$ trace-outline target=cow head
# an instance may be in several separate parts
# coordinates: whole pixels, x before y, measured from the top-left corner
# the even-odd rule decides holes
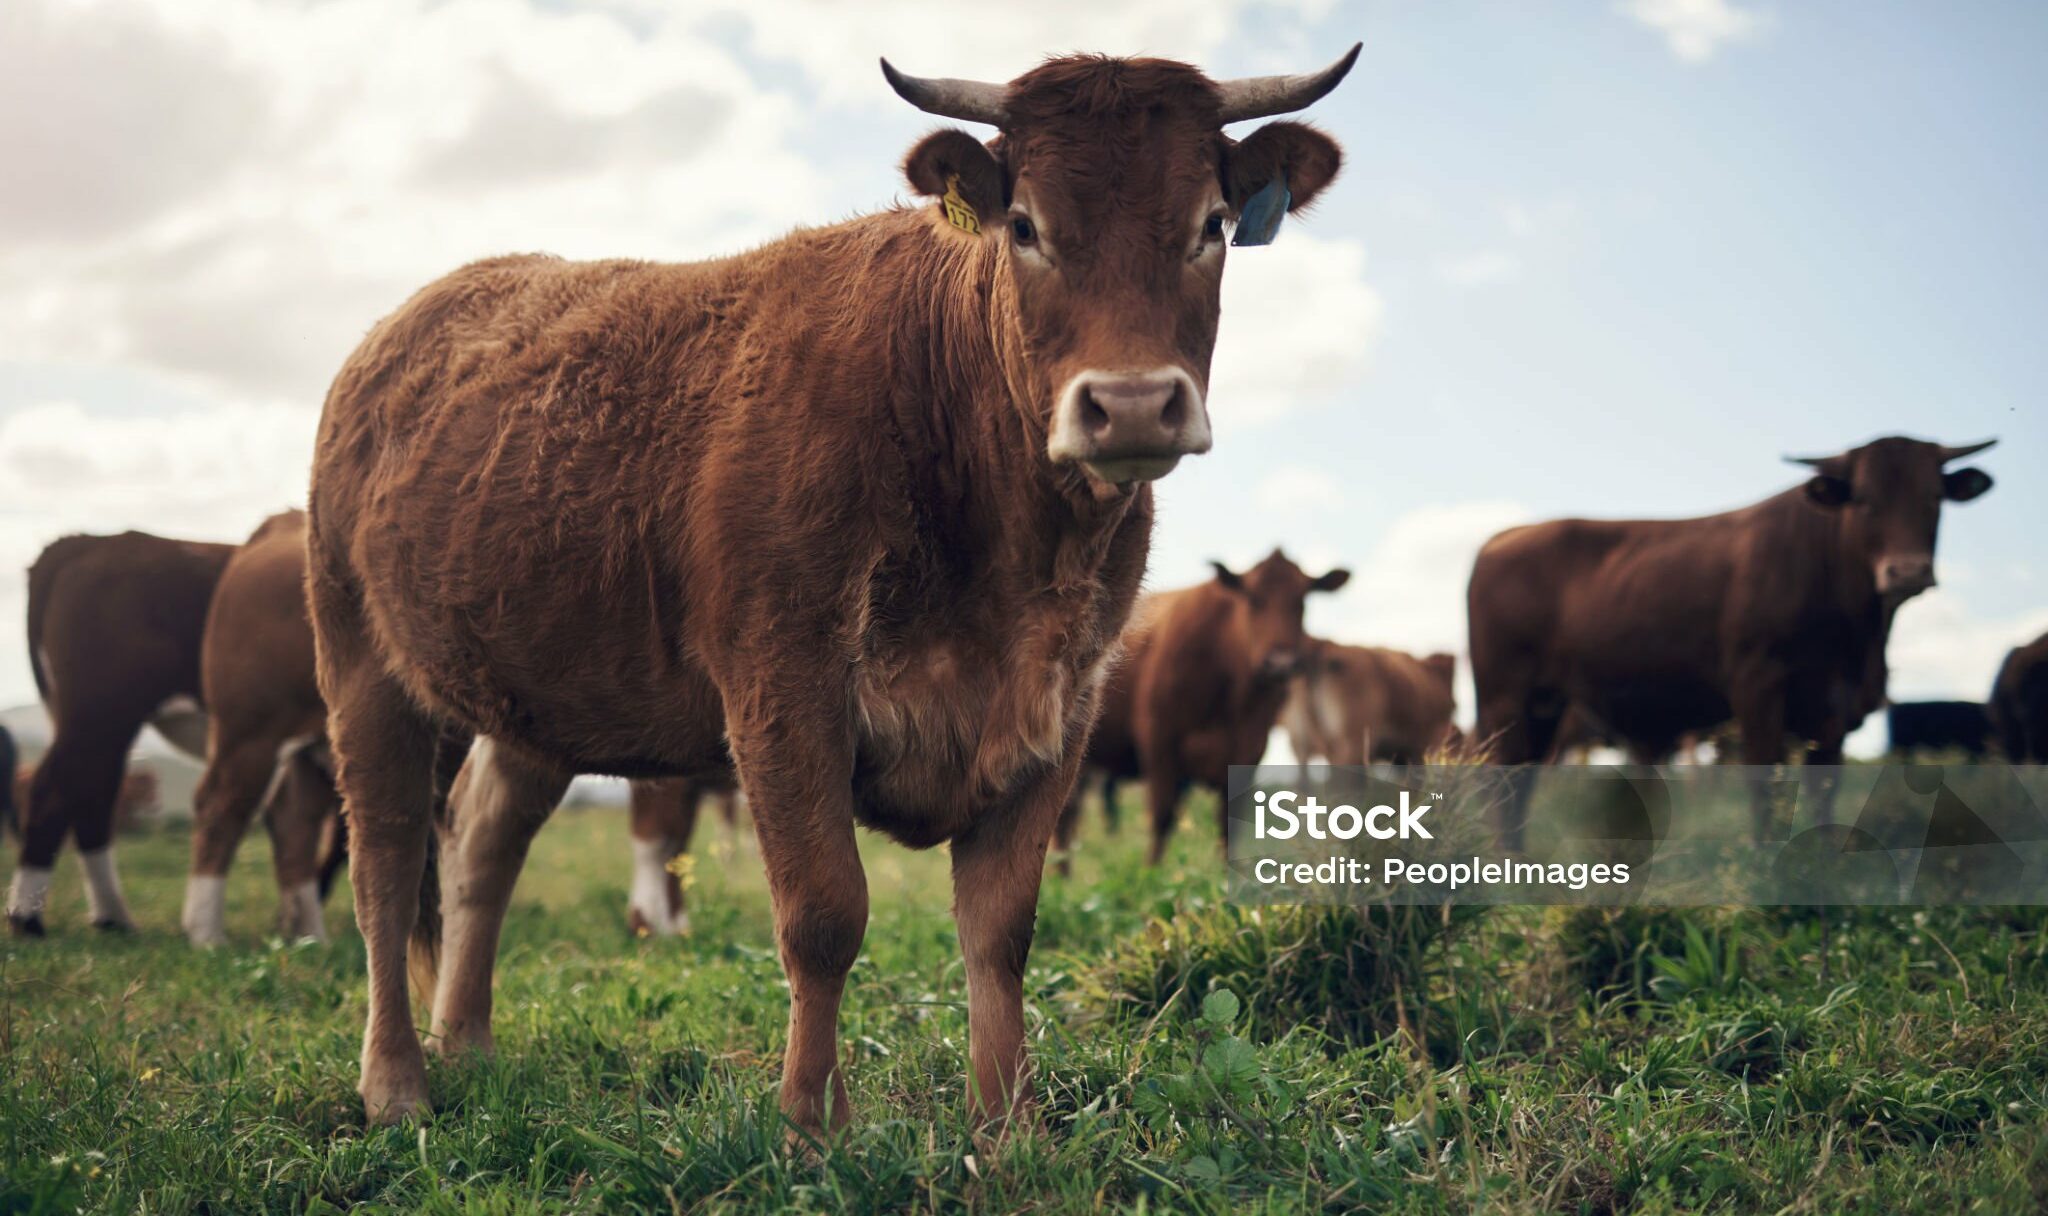
[[[1446,688],[1454,688],[1456,676],[1456,658],[1453,654],[1438,652],[1425,656],[1420,660],[1423,667],[1443,683]]]
[[[1336,590],[1346,584],[1351,572],[1340,567],[1311,578],[1277,548],[1270,556],[1240,575],[1219,562],[1212,562],[1216,583],[1238,599],[1238,607],[1255,678],[1262,680],[1285,680],[1296,674],[1311,653],[1311,643],[1303,624],[1306,597],[1311,592]]]
[[[1074,56],[1052,59],[1007,85],[907,76],[883,61],[884,73],[898,94],[929,113],[996,126],[1001,134],[986,145],[959,129],[941,129],[911,148],[903,167],[913,189],[940,200],[951,236],[979,242],[995,262],[989,320],[1013,377],[1012,390],[1052,464],[1080,467],[1100,494],[1163,476],[1185,455],[1207,451],[1212,442],[1205,398],[1218,319],[1227,228],[1256,193],[1275,182],[1285,186],[1292,211],[1307,206],[1336,174],[1342,155],[1333,140],[1297,122],[1271,122],[1239,141],[1222,133],[1225,124],[1302,109],[1334,88],[1359,54],[1357,47],[1317,74],[1215,82],[1191,66],[1166,60]]]
[[[1946,464],[1990,447],[1996,439],[1955,448],[1901,437],[1888,437],[1834,456],[1787,458],[1816,470],[1803,489],[1810,502],[1839,516],[1843,538],[1853,558],[1868,563],[1879,596],[1896,603],[1935,586],[1934,555],[1942,502],[1968,502],[1992,488],[1992,477],[1975,467],[1947,470]]]

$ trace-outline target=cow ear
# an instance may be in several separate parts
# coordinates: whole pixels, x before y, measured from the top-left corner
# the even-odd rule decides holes
[[[1224,185],[1228,203],[1233,210],[1240,210],[1253,195],[1276,179],[1283,179],[1291,198],[1288,210],[1295,213],[1310,205],[1318,194],[1337,176],[1343,156],[1337,143],[1313,127],[1298,122],[1280,121],[1266,124],[1227,150]]]
[[[1350,578],[1350,570],[1343,568],[1335,568],[1310,581],[1310,591],[1334,591],[1344,586]]]
[[[1846,504],[1851,496],[1851,485],[1846,479],[1826,474],[1819,474],[1810,479],[1803,488],[1810,501],[1825,508],[1835,508]]]
[[[1240,592],[1244,589],[1242,577],[1220,562],[1212,561],[1210,563],[1215,573],[1215,581],[1225,588],[1234,592]]]
[[[1944,497],[1950,501],[1965,502],[1977,498],[1992,488],[1994,483],[1990,475],[1975,467],[1970,467],[1944,473],[1943,481]]]
[[[910,149],[901,167],[911,188],[922,195],[941,200],[944,206],[949,196],[964,203],[980,226],[999,224],[1007,208],[1003,168],[993,152],[964,130],[944,127],[929,134]],[[968,227],[949,210],[947,217],[958,227]]]

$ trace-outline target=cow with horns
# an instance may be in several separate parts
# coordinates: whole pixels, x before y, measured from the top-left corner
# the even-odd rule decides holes
[[[968,991],[972,1106],[980,1118],[1001,1120],[1029,1099],[1021,990],[1046,847],[1080,765],[1104,671],[1136,594],[1150,540],[1153,480],[1211,444],[1206,398],[1228,224],[1250,210],[1263,230],[1314,199],[1339,169],[1340,149],[1315,129],[1283,120],[1233,140],[1224,125],[1303,108],[1338,85],[1357,48],[1311,75],[1218,83],[1179,62],[1082,56],[1052,59],[1006,86],[885,73],[897,93],[927,112],[998,128],[992,141],[942,128],[911,148],[903,171],[928,204],[803,231],[739,257],[688,265],[514,257],[473,264],[427,287],[373,329],[334,380],[319,429],[310,506],[309,585],[322,685],[356,852],[353,877],[370,981],[360,1088],[371,1120],[390,1121],[427,1108],[427,1076],[406,993],[406,956],[428,858],[434,741],[445,724],[480,737],[457,783],[441,863],[444,922],[431,1022],[438,1050],[489,1049],[493,958],[507,899],[533,835],[576,770],[693,778],[736,769],[755,821],[792,1000],[780,1105],[797,1127],[820,1133],[850,1117],[837,1043],[840,997],[869,919],[857,824],[920,848],[949,841]]]

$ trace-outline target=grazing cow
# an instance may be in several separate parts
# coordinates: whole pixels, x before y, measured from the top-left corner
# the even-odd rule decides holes
[[[1930,702],[1893,702],[1886,708],[1886,717],[1890,752],[1901,754],[1926,751],[1950,751],[1980,759],[1988,753],[1993,734],[1990,718],[1985,703],[1969,701],[1934,701]]]
[[[115,810],[130,750],[144,725],[154,725],[169,742],[197,758],[205,753],[205,716],[200,707],[200,642],[210,597],[234,546],[180,541],[129,531],[115,536],[69,536],[54,542],[35,561],[28,574],[27,634],[33,675],[52,720],[52,745],[37,764],[22,822],[19,864],[9,892],[8,925],[17,935],[40,936],[51,868],[67,834],[74,839],[85,871],[92,923],[103,930],[129,930],[134,925],[121,891],[111,847]]]
[[[628,927],[637,937],[687,935],[690,927],[681,882],[671,868],[671,861],[689,850],[703,798],[716,797],[728,827],[736,824],[737,784],[729,774],[706,778],[683,778],[632,782],[630,794],[633,867],[628,910]]]
[[[207,766],[195,794],[192,863],[181,924],[195,947],[225,942],[224,899],[227,867],[257,810],[266,811],[280,897],[279,929],[287,939],[308,936],[325,941],[321,847],[338,805],[325,733],[326,712],[317,686],[304,587],[305,514],[290,510],[267,519],[230,558],[216,588],[202,638],[202,691],[210,722]]]
[[[1123,637],[1125,656],[1105,685],[1101,715],[1087,750],[1087,763],[1103,778],[1106,798],[1118,780],[1143,778],[1152,833],[1150,860],[1160,860],[1175,824],[1180,799],[1191,783],[1225,790],[1229,766],[1258,764],[1287,696],[1288,684],[1310,644],[1302,625],[1307,594],[1343,587],[1350,574],[1341,567],[1312,578],[1278,550],[1241,575],[1216,562],[1210,582],[1147,597]],[[1078,798],[1061,819],[1060,845],[1070,844],[1078,816]]]
[[[1363,765],[1376,760],[1409,765],[1454,741],[1456,657],[1441,652],[1420,658],[1399,651],[1315,641],[1291,685],[1281,721],[1304,768],[1312,757],[1340,767]]]
[[[1077,774],[1101,672],[1138,589],[1151,529],[1151,481],[1211,443],[1204,397],[1216,329],[1226,222],[1252,202],[1307,205],[1337,172],[1338,147],[1312,128],[1280,121],[1233,141],[1223,124],[1301,108],[1336,85],[1356,55],[1317,74],[1218,84],[1182,63],[1080,56],[1051,60],[1007,86],[886,74],[895,91],[927,111],[1000,129],[988,145],[955,128],[929,134],[905,158],[909,185],[934,202],[801,231],[742,256],[689,265],[512,257],[477,263],[427,287],[374,328],[336,377],[319,428],[312,487],[309,583],[320,670],[354,846],[352,871],[370,978],[360,1092],[373,1122],[426,1109],[426,1071],[404,984],[431,828],[428,772],[438,724],[454,723],[480,736],[454,790],[454,826],[442,845],[444,933],[431,1022],[437,1050],[489,1049],[492,967],[506,902],[531,839],[576,770],[703,778],[735,766],[754,817],[792,999],[780,1105],[798,1128],[818,1132],[849,1119],[837,1045],[837,1007],[869,915],[856,823],[920,848],[950,841],[968,992],[973,1109],[996,1119],[1027,1098],[1021,995],[1045,848]]]
[[[2003,752],[2011,763],[2048,763],[2048,633],[2008,653],[1997,675],[1989,708]]]
[[[1511,529],[1488,541],[1475,562],[1467,595],[1480,739],[1490,740],[1498,762],[1513,764],[1545,759],[1567,706],[1586,716],[1594,734],[1648,755],[1670,754],[1684,733],[1735,719],[1745,764],[1774,765],[1785,757],[1787,734],[1811,743],[1810,764],[1838,765],[1843,737],[1883,700],[1883,648],[1893,612],[1903,600],[1933,585],[1936,535],[1942,501],[1966,502],[1989,490],[1992,478],[1975,467],[1944,471],[1947,463],[1990,446],[1990,441],[1960,448],[1887,437],[1838,455],[1797,461],[1815,470],[1808,482],[1751,506],[1704,518],[1667,521],[1562,520]],[[1753,786],[1754,831],[1762,841],[1770,827],[1768,785]],[[1505,844],[1520,848],[1519,812],[1502,815]]]

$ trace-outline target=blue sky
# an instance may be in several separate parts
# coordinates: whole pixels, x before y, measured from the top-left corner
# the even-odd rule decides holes
[[[1311,628],[1350,640],[1461,650],[1463,578],[1473,547],[1501,525],[1556,515],[1686,515],[1743,504],[1796,481],[1781,454],[1834,451],[1884,433],[2002,443],[1980,459],[1999,487],[1944,517],[1940,588],[1903,612],[1893,655],[1897,696],[1981,695],[2003,648],[2048,628],[2048,481],[2042,478],[2048,240],[2043,234],[2048,8],[2025,4],[1937,5],[1636,0],[1621,4],[1042,3],[1023,13],[903,3],[826,7],[795,0],[557,4],[343,0],[305,8],[240,0],[31,0],[0,19],[0,155],[41,168],[39,189],[0,203],[0,558],[16,570],[61,531],[135,526],[232,539],[302,493],[307,443],[324,380],[368,324],[420,283],[472,256],[507,250],[698,257],[897,200],[899,156],[933,122],[888,95],[872,63],[883,52],[911,71],[1004,78],[1062,49],[1175,53],[1224,75],[1310,68],[1363,40],[1358,68],[1310,117],[1346,145],[1347,171],[1309,219],[1289,222],[1274,247],[1232,251],[1213,402],[1219,445],[1163,482],[1154,584],[1196,580],[1211,556],[1244,563],[1282,542],[1306,564],[1354,566],[1354,586],[1313,610]],[[0,702],[32,697],[24,663],[0,648]],[[0,613],[20,610],[13,582],[0,587]]]

